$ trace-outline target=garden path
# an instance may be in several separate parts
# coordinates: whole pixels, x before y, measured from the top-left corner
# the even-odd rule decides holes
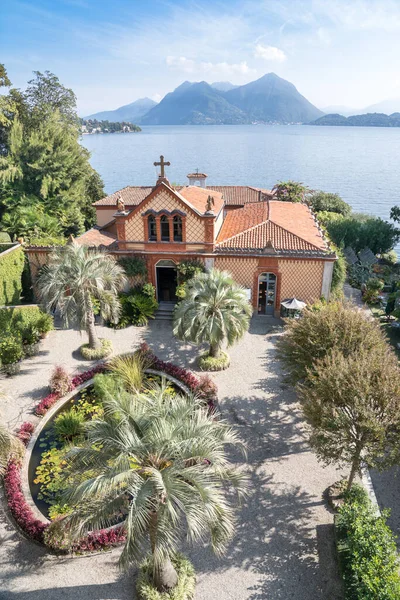
[[[322,492],[339,476],[334,468],[323,468],[306,445],[303,427],[293,392],[284,384],[275,355],[275,342],[282,329],[272,318],[253,318],[250,330],[240,344],[231,349],[231,368],[212,376],[218,384],[222,413],[239,426],[248,445],[248,458],[233,456],[248,471],[251,482],[250,495],[240,508],[235,538],[223,560],[216,559],[208,548],[199,547],[187,549],[198,574],[195,600],[258,600],[270,598],[277,600],[341,600],[342,594],[334,553],[332,518],[322,499]],[[120,574],[116,566],[119,551],[78,558],[58,558],[47,555],[42,548],[22,538],[3,514],[0,518],[0,600],[81,600],[126,600],[134,598],[134,573]],[[29,411],[46,390],[46,384],[54,364],[62,364],[77,371],[88,367],[73,354],[82,341],[75,331],[55,331],[44,341],[40,355],[24,363],[23,372],[14,379],[0,382],[6,397],[1,401],[3,417],[11,427],[30,416]],[[148,328],[140,329],[131,328],[116,332],[107,331],[107,336],[112,338],[116,352],[129,351],[144,338],[159,357],[195,370],[196,349],[178,342],[172,336],[170,323],[154,321]]]

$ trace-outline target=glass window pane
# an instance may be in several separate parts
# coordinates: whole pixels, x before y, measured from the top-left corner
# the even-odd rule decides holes
[[[164,241],[169,241],[170,238],[169,233],[169,222],[168,218],[164,215],[163,215],[160,220],[161,228],[161,240]]]

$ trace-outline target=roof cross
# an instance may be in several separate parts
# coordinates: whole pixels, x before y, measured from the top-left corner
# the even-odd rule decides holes
[[[154,162],[154,166],[161,166],[161,170],[160,177],[163,178],[165,177],[165,173],[164,168],[166,166],[170,166],[170,162],[169,161],[167,162],[164,161],[164,157],[162,154],[160,157],[160,162]]]

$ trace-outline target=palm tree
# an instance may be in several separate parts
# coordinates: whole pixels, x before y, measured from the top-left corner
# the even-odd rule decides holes
[[[37,281],[40,296],[48,310],[59,309],[65,326],[76,325],[87,331],[89,339],[89,348],[96,349],[101,346],[95,327],[94,302],[98,303],[101,316],[113,322],[118,322],[121,308],[117,292],[122,289],[126,281],[123,268],[109,255],[105,252],[79,245],[71,237],[71,242],[64,247],[54,250],[50,258],[49,264],[44,267]]]
[[[22,456],[24,449],[22,444],[4,425],[0,424],[0,472],[1,474],[4,470],[10,457],[13,456],[19,458]]]
[[[214,420],[197,398],[167,394],[165,385],[153,387],[149,394],[131,394],[125,389],[123,383],[103,376],[104,387],[102,394],[104,417],[87,423],[87,443],[82,447],[72,449],[67,457],[69,465],[68,472],[81,483],[67,491],[65,499],[75,510],[62,521],[64,531],[76,537],[90,530],[110,526],[120,517],[126,533],[126,541],[120,559],[121,566],[125,567],[142,560],[150,545],[154,584],[160,591],[171,589],[177,584],[177,575],[170,558],[176,550],[179,540],[185,529],[189,541],[204,541],[209,535],[214,552],[222,554],[234,531],[234,518],[232,509],[226,495],[226,483],[230,484],[241,494],[245,492],[245,478],[229,463],[225,449],[227,445],[241,446],[235,431],[223,421]]]
[[[213,269],[209,272],[197,274],[189,283],[185,299],[177,305],[174,314],[173,333],[180,339],[198,344],[205,342],[210,343],[209,356],[215,358],[220,357],[222,344],[225,338],[229,346],[241,339],[248,329],[252,310],[245,293],[244,287],[238,286],[229,273]]]

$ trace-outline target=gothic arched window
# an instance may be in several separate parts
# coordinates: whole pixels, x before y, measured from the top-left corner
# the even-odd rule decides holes
[[[182,242],[183,238],[182,219],[180,216],[174,216],[173,221],[173,235],[174,241],[178,242]]]
[[[149,241],[157,241],[156,222],[155,217],[151,214],[148,218],[148,237]]]
[[[170,241],[170,228],[169,219],[166,215],[162,215],[160,220],[161,230],[161,241]]]

